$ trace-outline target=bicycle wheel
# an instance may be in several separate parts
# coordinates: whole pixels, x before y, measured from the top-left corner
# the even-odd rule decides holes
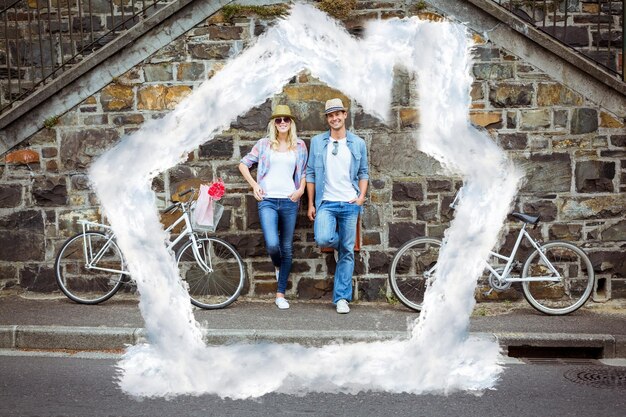
[[[217,309],[226,307],[235,301],[242,291],[245,281],[245,270],[243,262],[236,250],[229,244],[223,240],[211,237],[196,240],[199,254],[203,262],[209,267],[209,271],[204,270],[194,254],[192,240],[185,244],[179,251],[177,255],[177,262],[182,279],[187,283],[191,301],[195,306],[206,309]]]
[[[594,273],[592,265],[586,254],[580,249],[574,245],[566,242],[551,242],[541,246],[541,251],[552,266],[560,275],[559,281],[522,281],[522,287],[525,298],[535,309],[549,315],[565,315],[578,309],[587,301],[593,289],[594,279]],[[556,276],[543,258],[539,255],[539,251],[535,250],[527,259],[523,268],[522,277],[552,277]]]
[[[392,261],[389,273],[389,279],[393,293],[406,306],[417,311],[421,310],[425,292],[429,279],[433,272],[438,258],[441,245],[441,241],[430,238],[416,238],[405,243],[397,252]]]
[[[103,268],[121,271],[123,267],[122,253],[116,243],[103,233],[92,231],[88,231],[76,235],[67,240],[56,257],[55,266],[56,279],[60,289],[69,299],[82,304],[95,304],[105,301],[115,294],[122,284],[123,273],[104,271],[94,268]],[[92,260],[97,256],[99,260],[89,269],[87,265],[85,249]]]

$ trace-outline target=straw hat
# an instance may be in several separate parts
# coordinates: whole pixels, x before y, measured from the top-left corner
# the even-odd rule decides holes
[[[338,111],[347,111],[347,108],[345,108],[341,99],[339,98],[335,98],[327,101],[326,100],[325,107],[325,114],[327,114]]]
[[[295,119],[291,112],[289,106],[285,105],[277,105],[273,112],[271,116],[271,120],[272,119],[279,117],[288,117],[292,119]]]

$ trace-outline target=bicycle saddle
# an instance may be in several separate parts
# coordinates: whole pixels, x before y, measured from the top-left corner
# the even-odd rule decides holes
[[[531,225],[536,225],[539,221],[540,220],[539,216],[532,216],[527,214],[515,212],[514,212],[510,214],[510,215],[515,218],[526,223],[533,224]]]

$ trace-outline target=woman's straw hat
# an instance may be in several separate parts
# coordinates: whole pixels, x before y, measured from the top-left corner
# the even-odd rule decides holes
[[[273,112],[271,116],[271,120],[272,119],[279,117],[288,117],[292,119],[295,119],[291,112],[289,106],[285,105],[277,105]]]

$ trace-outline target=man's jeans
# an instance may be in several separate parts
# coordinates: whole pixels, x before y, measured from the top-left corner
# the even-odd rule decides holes
[[[274,266],[280,268],[278,283],[277,292],[284,294],[286,290],[288,278],[292,266],[293,238],[299,205],[299,202],[293,202],[287,198],[266,198],[258,203],[259,218],[264,235],[267,250]]]
[[[362,207],[354,203],[322,201],[316,212],[314,228],[315,241],[319,247],[332,247],[338,251],[338,259],[336,267],[334,280],[333,303],[337,303],[341,299],[352,301],[352,276],[354,268],[354,248],[356,237],[356,228],[358,216],[361,212]]]

